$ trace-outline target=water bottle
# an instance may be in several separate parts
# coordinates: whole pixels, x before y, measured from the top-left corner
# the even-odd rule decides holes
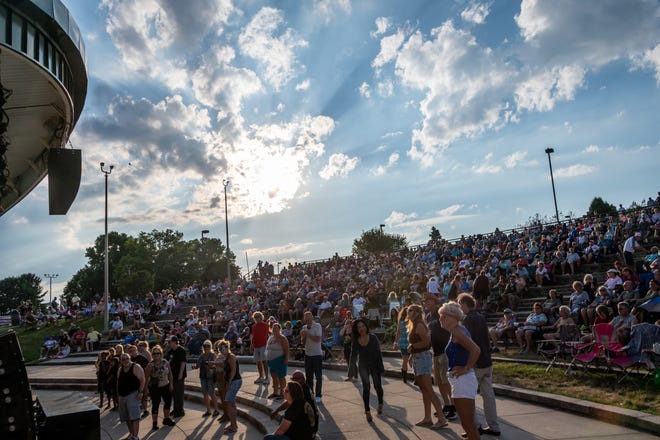
[[[656,386],[660,386],[660,367],[656,367],[654,375],[654,382]]]

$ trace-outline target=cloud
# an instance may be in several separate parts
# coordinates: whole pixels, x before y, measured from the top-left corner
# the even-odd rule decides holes
[[[360,95],[368,99],[369,98],[371,97],[371,92],[369,84],[365,82],[364,82],[360,85],[359,90]]]
[[[309,79],[307,79],[303,81],[297,84],[296,83],[295,90],[300,91],[305,91],[309,89],[311,83]]]
[[[393,153],[389,156],[387,165],[380,165],[370,170],[373,175],[380,176],[384,175],[389,169],[397,163],[400,157],[398,153]]]
[[[246,245],[250,245],[253,244],[253,240],[248,238],[245,238],[240,240],[240,244]]]
[[[555,177],[561,178],[564,177],[574,177],[591,173],[596,170],[594,167],[582,164],[577,164],[562,168],[557,169],[554,173]]]
[[[376,57],[372,62],[372,67],[378,68],[392,61],[396,57],[405,37],[404,32],[400,30],[395,33],[395,34],[382,38],[380,44],[380,51]]]
[[[458,204],[454,204],[437,212],[439,216],[444,217],[451,216],[461,209],[464,205]]]
[[[584,81],[585,70],[579,66],[573,65],[571,66],[555,67],[548,71],[542,72],[530,78],[518,85],[515,91],[515,98],[519,111],[525,110],[534,111],[549,111],[553,109],[556,101],[565,101],[574,99],[576,89],[583,85]]]
[[[390,215],[383,221],[390,226],[395,227],[411,220],[417,218],[417,214],[413,213],[407,214],[396,211],[392,211]]]
[[[473,23],[478,24],[484,24],[486,17],[490,14],[490,9],[491,3],[485,3],[482,4],[478,3],[474,3],[469,5],[466,9],[461,12],[461,17],[464,21]]]
[[[280,256],[284,257],[288,255],[300,256],[305,254],[312,245],[316,244],[313,242],[305,242],[303,243],[288,243],[284,245],[265,248],[251,248],[243,250],[251,257],[277,256],[279,258]]]
[[[382,97],[389,97],[393,95],[394,93],[394,84],[389,80],[384,80],[386,81],[379,82],[377,85],[378,94]]]
[[[390,19],[386,17],[378,17],[375,21],[376,27],[376,31],[371,32],[370,34],[372,38],[375,38],[382,34],[383,34],[388,31],[392,24]]]
[[[648,49],[642,54],[638,56],[633,56],[633,61],[636,67],[643,68],[649,68],[655,71],[655,76],[657,84],[660,86],[660,44],[658,44],[652,49]]]
[[[350,172],[354,170],[359,162],[359,158],[355,157],[351,158],[343,153],[335,153],[330,156],[328,162],[319,173],[320,177],[326,180],[328,180],[335,176],[346,177]]]
[[[590,145],[586,147],[584,151],[588,153],[596,153],[602,150],[601,149],[599,146],[595,145]]]
[[[296,75],[297,61],[294,51],[297,47],[306,47],[308,43],[295,35],[295,31],[291,28],[287,28],[279,34],[278,32],[285,24],[281,11],[270,7],[265,7],[258,11],[239,36],[238,43],[242,53],[256,60],[265,71],[264,74],[266,81],[272,85],[276,91],[292,79]]]
[[[480,165],[473,165],[472,167],[472,171],[478,174],[496,174],[502,171],[502,170],[501,166],[497,165],[489,164],[482,164]]]
[[[352,9],[350,0],[315,0],[314,7],[314,13],[321,16],[327,24],[331,21],[333,17],[339,13],[343,13],[347,15],[351,14]]]

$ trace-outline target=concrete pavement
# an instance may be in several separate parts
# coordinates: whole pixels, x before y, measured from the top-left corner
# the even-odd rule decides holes
[[[414,385],[404,384],[399,378],[387,376],[383,378],[385,406],[383,415],[377,415],[375,410],[376,402],[375,391],[371,391],[374,423],[366,423],[361,397],[361,384],[357,382],[344,382],[345,373],[340,370],[324,369],[323,401],[320,407],[320,434],[322,439],[333,440],[358,438],[363,439],[435,439],[439,437],[459,440],[462,429],[458,421],[451,422],[447,428],[437,431],[413,425],[424,416],[421,395]],[[503,439],[641,439],[653,439],[658,437],[648,433],[578,415],[568,401],[566,405],[567,412],[511,398],[498,396],[497,403]],[[271,432],[278,425],[267,418],[266,412],[279,404],[265,398],[273,390],[267,386],[252,384],[257,375],[254,365],[242,361],[241,366],[244,384],[239,394],[239,406],[244,416],[255,417],[250,421],[239,417],[239,432],[230,437],[249,440],[262,438],[264,431]],[[202,417],[203,407],[196,402],[186,401],[186,416],[179,421],[175,429],[165,428],[150,433],[151,422],[145,419],[141,424],[140,437],[156,440],[186,438],[214,439],[222,436],[218,423]],[[28,372],[35,394],[41,391],[35,389],[46,385],[55,378],[59,379],[62,388],[69,384],[84,383],[93,384],[94,370],[92,365],[59,365],[46,363],[39,366],[29,367]],[[105,439],[119,439],[125,435],[125,427],[118,425],[117,413],[105,411],[100,415]],[[190,371],[187,381],[187,393],[194,399],[198,383],[195,371]],[[397,368],[397,359],[385,358],[386,368],[393,373]],[[477,407],[478,419],[482,419],[482,398],[477,397]],[[289,375],[297,368],[289,366]],[[93,391],[85,391],[95,398]]]

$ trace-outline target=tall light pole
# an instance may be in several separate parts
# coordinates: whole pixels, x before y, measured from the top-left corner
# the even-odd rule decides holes
[[[105,177],[105,231],[104,254],[104,328],[104,332],[108,333],[109,319],[109,269],[108,246],[108,177],[111,173],[115,165],[109,165],[109,167],[106,171],[104,162],[100,162],[100,168]]]
[[[52,279],[58,277],[58,274],[44,274],[44,277],[50,279],[49,296],[49,303],[53,304],[52,303]]]
[[[204,235],[209,233],[210,231],[206,229],[201,231],[201,239],[203,243],[204,237]]]
[[[552,187],[556,216],[556,220],[559,225],[560,220],[557,205],[556,193],[555,188],[552,167],[551,158],[551,154],[554,153],[554,149],[550,147],[549,147],[545,149],[545,152],[548,156],[550,173],[551,179]]]
[[[228,215],[227,192],[227,188],[230,182],[229,180],[223,179],[224,192],[225,202],[225,212],[226,234],[226,255],[227,273],[230,289],[231,291],[231,277],[230,256],[229,240],[228,225]]]

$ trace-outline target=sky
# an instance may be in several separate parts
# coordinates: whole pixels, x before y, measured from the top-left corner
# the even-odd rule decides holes
[[[69,141],[83,153],[82,179],[78,195],[66,216],[48,216],[47,179],[0,219],[0,279],[25,273],[57,273],[52,294],[59,295],[68,280],[86,263],[84,252],[104,230],[104,179],[99,162],[116,166],[109,178],[109,230],[129,234],[169,228],[183,232],[185,241],[201,237],[201,229],[225,243],[224,180],[228,180],[229,244],[244,272],[261,261],[288,263],[350,254],[352,243],[362,232],[383,224],[385,232],[405,235],[411,245],[426,242],[432,225],[446,238],[519,226],[536,214],[555,216],[546,147],[553,147],[552,164],[560,215],[583,215],[595,195],[624,206],[657,194],[660,114],[660,5],[658,1],[583,0],[579,1],[293,0],[63,0],[81,29],[86,48],[89,88],[83,113]]]

